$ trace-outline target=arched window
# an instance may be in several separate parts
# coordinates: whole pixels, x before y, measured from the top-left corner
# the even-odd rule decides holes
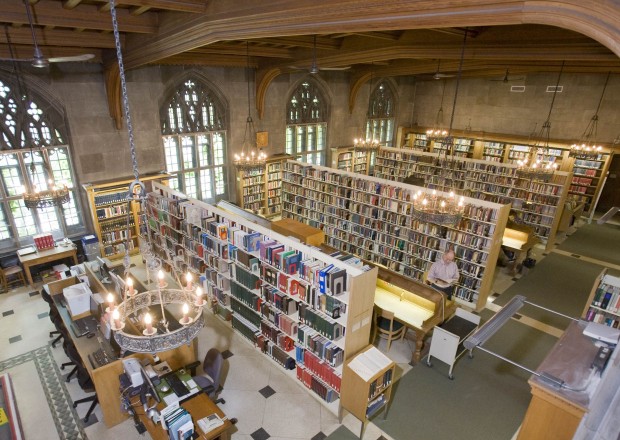
[[[85,230],[75,182],[75,175],[71,161],[63,115],[58,110],[41,97],[29,90],[24,81],[17,82],[12,78],[0,76],[0,249],[18,246],[29,241],[30,236],[43,232],[51,233],[57,238],[81,233]],[[41,209],[28,209],[24,204],[22,195],[25,189],[47,188],[47,181],[51,178],[58,183],[64,183],[71,189],[69,202],[59,207],[49,207]],[[45,162],[49,163],[49,168],[45,167]]]
[[[393,141],[395,117],[395,101],[393,92],[386,82],[380,82],[374,89],[370,98],[367,113],[366,134],[366,138],[379,141],[381,145],[391,147],[393,146]]]
[[[196,199],[213,202],[226,197],[226,171],[225,167],[227,138],[226,127],[227,123],[225,106],[210,88],[201,80],[192,77],[185,80],[175,88],[161,108],[161,120],[166,169],[169,173],[177,173],[177,177],[169,182],[170,186]]]
[[[302,81],[292,94],[287,104],[287,121],[285,145],[287,154],[291,154],[302,161],[319,165],[324,165],[327,139],[327,102],[320,90],[313,81]]]

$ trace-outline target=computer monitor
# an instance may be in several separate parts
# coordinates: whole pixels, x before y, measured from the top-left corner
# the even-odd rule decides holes
[[[96,257],[96,261],[98,262],[99,266],[99,275],[102,279],[103,284],[104,283],[108,282],[107,279],[109,278],[110,270],[106,262],[100,257]]]
[[[123,298],[123,296],[125,289],[125,285],[126,285],[125,281],[122,277],[111,271],[110,273],[109,271],[109,276],[115,288],[116,293],[119,298]]]
[[[144,382],[143,387],[147,388],[145,391],[152,395],[152,396],[156,401],[158,404],[161,400],[161,399],[158,394],[157,390],[148,374],[142,365],[141,364],[140,369]]]

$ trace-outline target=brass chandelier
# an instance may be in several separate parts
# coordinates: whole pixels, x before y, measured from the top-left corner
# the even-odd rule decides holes
[[[411,215],[415,219],[440,225],[455,225],[462,216],[464,211],[464,198],[456,196],[449,184],[458,165],[453,156],[454,140],[451,134],[455,113],[463,65],[466,42],[469,30],[467,27],[464,33],[453,103],[449,128],[447,132],[441,131],[434,139],[441,142],[445,148],[443,158],[439,152],[436,164],[440,170],[438,177],[440,181],[437,188],[431,190],[426,188],[415,193],[413,197],[413,209]],[[444,111],[440,106],[440,112]],[[436,135],[430,134],[431,138]]]
[[[31,164],[29,168],[31,172],[33,185],[31,190],[26,189],[23,194],[24,205],[29,209],[42,209],[56,206],[60,206],[70,201],[70,191],[66,184],[62,183],[56,183],[53,178],[53,173],[47,159],[44,151],[41,152],[43,160],[44,173],[48,178],[46,184],[46,188],[42,189],[35,183],[36,177],[36,166],[34,162],[34,153],[31,148]]]
[[[543,124],[539,133],[536,137],[535,145],[533,146],[530,159],[526,158],[517,162],[518,167],[516,172],[518,177],[531,180],[538,180],[544,182],[549,182],[557,169],[558,165],[550,153],[549,144],[551,123],[550,120],[565,62],[562,62],[550,106],[547,118]]]
[[[112,302],[108,308],[110,324],[115,339],[123,352],[156,353],[173,349],[190,343],[198,334],[204,323],[202,312],[203,307],[202,292],[199,287],[194,288],[189,277],[185,289],[169,289],[164,280],[164,274],[161,270],[157,273],[158,283],[156,289],[135,294],[129,274],[129,246],[125,246],[124,263],[126,280],[120,304],[116,305]],[[120,75],[122,97],[127,126],[132,163],[135,180],[130,184],[127,199],[128,205],[134,201],[145,203],[146,197],[144,185],[139,179],[131,118],[130,113],[115,5],[113,0],[109,0]],[[146,262],[147,271],[150,275],[149,268],[163,266],[150,249],[150,235],[148,243],[141,243],[140,251]],[[168,308],[177,308],[182,307],[182,317],[175,322],[168,318],[170,314]],[[129,231],[130,208],[127,215],[127,227]],[[131,239],[128,232],[127,239]]]
[[[246,70],[247,78],[247,93],[248,111],[242,147],[242,151],[238,154],[234,154],[233,163],[236,168],[247,170],[265,167],[267,157],[265,153],[258,151],[256,140],[256,132],[253,119],[251,115],[250,96],[250,73],[249,42],[246,42],[246,54],[247,66]],[[246,147],[248,148],[248,152],[246,152]]]
[[[611,71],[608,73],[595,113],[592,117],[582,135],[579,143],[573,144],[570,151],[569,156],[577,159],[590,160],[598,158],[602,151],[602,146],[596,144],[598,121],[598,113],[600,109],[604,95],[610,76]]]

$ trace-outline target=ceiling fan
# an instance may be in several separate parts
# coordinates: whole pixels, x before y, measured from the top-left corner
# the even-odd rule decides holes
[[[438,80],[440,79],[453,77],[456,76],[452,74],[448,74],[440,73],[440,60],[438,60],[437,70],[436,71],[433,76],[433,79]]]
[[[506,69],[506,71],[504,77],[501,79],[491,79],[491,81],[500,81],[504,83],[506,83],[514,81],[521,81],[525,79],[524,77],[510,77],[509,73],[509,69]]]
[[[330,70],[335,71],[340,71],[347,70],[351,68],[351,66],[339,67],[323,67],[319,68],[318,66],[316,52],[316,34],[313,37],[313,46],[312,59],[311,64],[309,68],[307,68],[310,74],[317,74],[321,71],[326,71]],[[306,67],[290,66],[291,68],[299,70],[306,70]]]
[[[86,61],[94,58],[94,54],[85,54],[73,56],[45,58],[37,42],[32,16],[30,3],[26,0],[24,0],[24,3],[32,36],[34,47],[33,57],[25,59],[17,58],[0,58],[0,61],[30,62],[33,67],[42,68],[47,67],[51,63],[67,62]]]

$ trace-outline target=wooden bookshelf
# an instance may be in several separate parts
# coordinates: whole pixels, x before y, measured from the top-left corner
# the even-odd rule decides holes
[[[331,159],[331,167],[340,170],[354,172],[367,175],[371,172],[374,165],[376,152],[360,151],[356,150],[353,146],[346,146],[342,147],[333,147],[330,149]]]
[[[149,194],[146,211],[154,252],[177,273],[192,271],[206,292],[214,313],[230,321],[232,327],[268,357],[281,366],[285,372],[305,386],[335,414],[339,412],[341,383],[344,377],[343,363],[369,343],[377,269],[364,266],[359,258],[341,254],[332,256],[235,215],[200,201],[186,198],[183,194],[162,186],[155,186],[155,192]],[[331,265],[333,269],[325,275],[326,284],[319,280],[323,270]],[[285,250],[276,252],[278,245]]]
[[[455,294],[456,299],[471,307],[482,309],[490,292],[495,266],[509,210],[509,206],[469,198],[465,199],[466,208],[463,218],[453,227],[435,225],[412,219],[412,195],[422,188],[415,186],[293,161],[287,161],[283,181],[283,218],[291,218],[321,229],[325,232],[327,244],[341,251],[354,253],[365,259],[416,280],[422,280],[423,274],[445,249],[453,246],[461,275]]]
[[[490,162],[476,159],[456,158],[458,168],[453,174],[450,182],[456,193],[461,195],[503,204],[508,204],[519,213],[525,224],[533,228],[537,236],[546,242],[548,250],[555,242],[555,238],[568,192],[571,173],[556,171],[551,181],[546,183],[518,177],[517,172],[518,165]],[[427,187],[439,186],[441,165],[434,154],[392,149],[383,149],[378,154],[375,169],[375,177],[399,181],[410,175],[425,179]]]
[[[244,209],[267,218],[271,218],[280,215],[281,197],[281,189],[282,161],[291,157],[288,155],[280,154],[268,158],[264,166],[258,166],[254,168],[237,170],[237,200],[240,207]]]
[[[139,235],[140,219],[140,207],[138,202],[127,202],[129,184],[135,179],[127,179],[107,182],[95,183],[89,183],[82,185],[87,195],[94,229],[99,241],[101,256],[113,259],[124,258],[126,245],[130,247],[130,254],[137,253],[137,240]],[[171,176],[167,174],[157,174],[153,175],[141,176],[140,180],[149,188],[152,181],[166,179]],[[129,220],[129,228],[126,226]]]
[[[607,269],[603,269],[595,281],[583,312],[582,317],[585,321],[602,324],[617,328],[620,322],[620,278],[607,274]]]
[[[604,183],[604,178],[607,174],[610,164],[610,155],[603,153],[592,159],[573,159],[573,167],[572,165],[573,175],[569,191],[569,197],[577,202],[584,202],[584,213],[588,215],[593,211],[595,202]]]
[[[405,148],[410,149],[421,151],[430,151],[430,142],[427,138],[426,133],[422,132],[416,132],[408,131],[405,135],[401,148]]]
[[[391,398],[392,386],[395,375],[395,364],[374,346],[370,345],[346,363],[342,386],[342,407],[362,422],[359,438],[361,439],[369,418],[383,410],[385,419],[387,415],[388,407]],[[342,422],[342,413],[339,420]]]

